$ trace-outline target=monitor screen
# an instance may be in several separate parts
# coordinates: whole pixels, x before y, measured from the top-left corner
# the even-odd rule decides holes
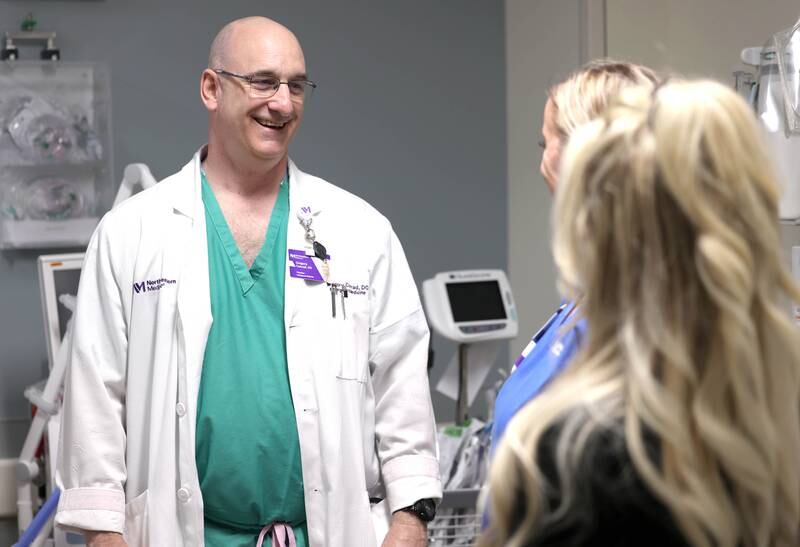
[[[67,254],[41,255],[38,259],[40,288],[44,320],[45,334],[47,338],[48,354],[51,368],[65,335],[68,321],[72,316],[72,311],[61,301],[61,297],[69,295],[73,297],[77,295],[84,253],[69,253]]]
[[[52,273],[54,281],[55,296],[57,300],[59,296],[66,294],[77,296],[77,291],[81,273],[81,269],[54,269]],[[62,339],[65,334],[68,319],[72,317],[72,312],[65,307],[58,299],[58,310],[59,334]]]
[[[446,283],[447,293],[455,322],[462,322],[507,319],[499,283],[495,281],[479,281],[477,282],[466,282]]]

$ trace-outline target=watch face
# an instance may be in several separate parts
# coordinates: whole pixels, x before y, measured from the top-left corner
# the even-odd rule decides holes
[[[436,512],[436,507],[434,501],[430,499],[422,499],[415,503],[413,507],[415,511],[420,517],[423,521],[428,522],[432,521],[434,519]]]

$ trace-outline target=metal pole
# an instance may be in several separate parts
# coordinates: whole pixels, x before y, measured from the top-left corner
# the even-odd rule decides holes
[[[468,415],[468,373],[467,352],[468,344],[461,343],[458,348],[459,384],[456,413],[456,425],[465,425]]]

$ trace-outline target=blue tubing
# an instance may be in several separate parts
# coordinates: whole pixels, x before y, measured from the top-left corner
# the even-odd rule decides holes
[[[54,488],[52,493],[45,503],[36,514],[28,527],[21,536],[18,542],[11,547],[29,547],[39,534],[48,521],[50,517],[55,510],[57,506],[60,495],[60,489]]]

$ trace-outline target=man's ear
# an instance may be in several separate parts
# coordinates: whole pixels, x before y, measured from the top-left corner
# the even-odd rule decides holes
[[[217,110],[220,97],[222,91],[218,77],[211,69],[206,69],[201,73],[200,86],[200,93],[201,99],[208,111],[212,112]]]

